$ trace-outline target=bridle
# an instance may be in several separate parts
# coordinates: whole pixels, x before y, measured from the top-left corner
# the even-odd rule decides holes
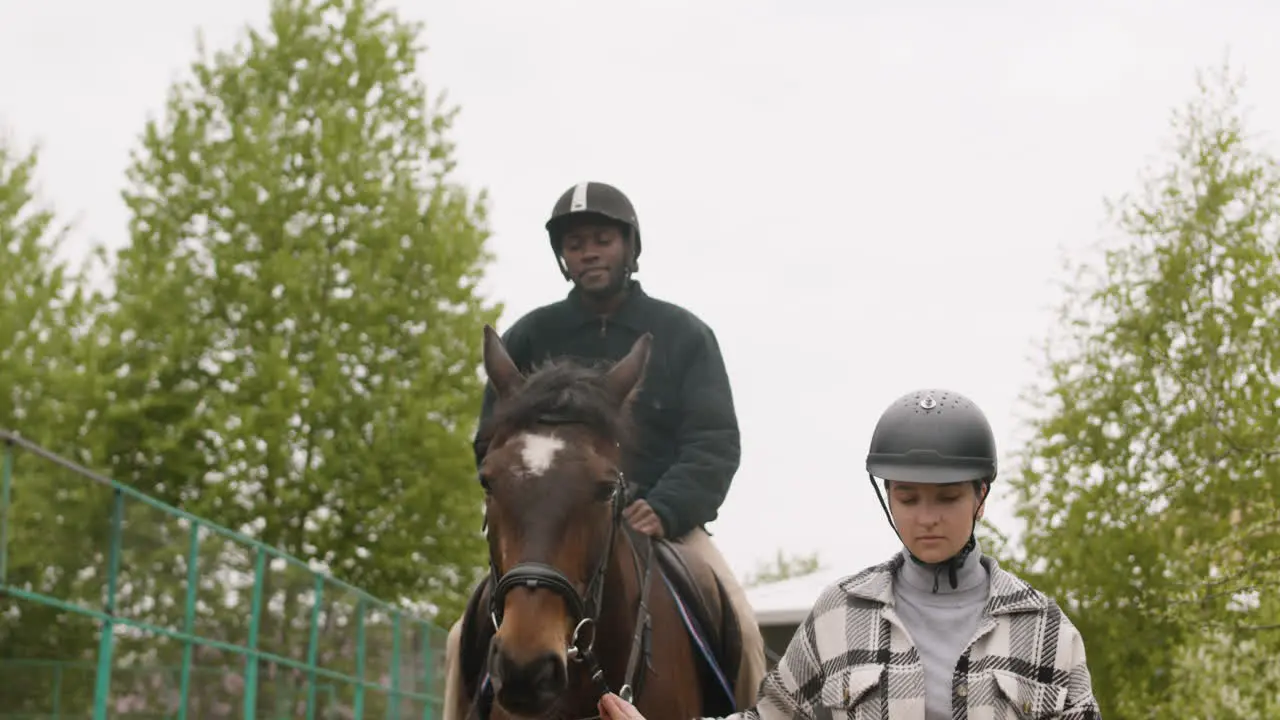
[[[623,471],[613,472],[614,489],[611,498],[611,522],[604,551],[590,576],[585,592],[579,593],[574,583],[552,565],[536,562],[520,562],[501,574],[490,547],[490,583],[489,616],[496,633],[502,625],[506,595],[515,588],[544,589],[556,593],[564,600],[575,625],[565,652],[570,663],[583,666],[601,696],[610,692],[595,650],[596,635],[602,609],[605,580],[620,527],[625,528],[623,513],[630,499],[630,487]],[[640,582],[637,616],[627,668],[618,695],[630,703],[637,694],[637,674],[642,654],[647,655],[651,622],[647,600],[653,572],[654,551],[653,542],[647,539],[646,560],[641,565],[634,533],[629,533],[628,538]],[[539,422],[556,425],[579,424],[577,420],[555,416],[543,416]],[[484,684],[478,683],[471,714],[477,714]],[[486,655],[486,670],[490,657]],[[484,526],[487,534],[487,515]]]

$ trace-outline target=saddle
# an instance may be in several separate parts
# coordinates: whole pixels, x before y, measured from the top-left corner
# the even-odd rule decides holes
[[[709,566],[688,561],[688,555],[678,542],[654,539],[654,555],[657,574],[651,587],[651,593],[664,589],[672,595],[694,647],[694,655],[699,661],[699,675],[704,701],[703,717],[723,717],[734,712],[734,686],[742,656],[741,628],[728,600],[728,594]],[[462,618],[459,659],[465,697],[474,699],[485,674],[485,662],[495,630],[487,612],[490,593],[493,589],[492,579],[487,576],[475,587]],[[480,695],[482,705],[486,706],[492,701],[486,694]],[[481,707],[480,718],[488,717],[487,707]]]
[[[677,602],[686,612],[685,624],[695,645],[704,644],[706,650],[695,648],[695,654],[701,658],[704,704],[710,703],[728,693],[727,705],[722,707],[716,702],[703,713],[715,718],[734,712],[733,694],[742,654],[741,629],[729,601],[729,595],[711,568],[704,563],[688,563],[689,556],[679,543],[660,539],[655,541],[655,556],[663,577]],[[717,668],[722,677],[715,678]],[[715,668],[708,663],[713,660]]]

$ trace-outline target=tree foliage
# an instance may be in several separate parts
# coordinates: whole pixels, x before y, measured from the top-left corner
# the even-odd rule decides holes
[[[1061,602],[1085,634],[1096,691],[1109,718],[1187,717],[1258,718],[1274,715],[1276,686],[1263,675],[1231,674],[1246,654],[1259,661],[1280,653],[1278,585],[1280,466],[1280,317],[1280,177],[1275,161],[1248,137],[1238,96],[1242,84],[1226,71],[1199,86],[1199,95],[1174,117],[1176,149],[1169,165],[1145,183],[1143,194],[1125,197],[1114,207],[1122,239],[1106,251],[1102,263],[1084,265],[1061,312],[1063,334],[1051,347],[1045,381],[1032,395],[1038,411],[1012,481],[1024,523],[1022,573]],[[1215,694],[1227,680],[1236,698],[1230,704]]]
[[[37,200],[38,150],[23,151],[15,141],[0,139],[0,296],[0,427],[79,459],[86,457],[88,420],[99,405],[91,392],[85,329],[96,303],[80,289],[80,279],[57,255],[68,233],[52,209]],[[92,565],[104,506],[99,497],[86,499],[62,483],[58,473],[42,472],[16,455],[11,458],[12,482],[7,504],[0,504],[4,559],[0,586],[44,593],[59,598],[92,597],[101,582],[85,577],[84,570]],[[14,659],[77,657],[94,643],[95,626],[52,607],[14,599],[0,589],[0,674],[12,680],[0,684],[0,706],[18,713],[46,703],[52,688],[50,674],[11,664]]]
[[[124,196],[131,213],[131,244],[117,258],[112,326],[116,434],[111,458],[116,478],[319,564],[381,597],[422,598],[453,612],[483,558],[468,439],[480,395],[478,329],[497,315],[475,292],[486,254],[485,202],[452,182],[452,146],[447,137],[455,111],[430,103],[417,74],[418,28],[363,0],[273,1],[268,32],[249,31],[246,43],[193,64],[193,78],[174,87],[163,120],[147,123]]]
[[[91,304],[77,288],[76,278],[57,256],[68,230],[57,222],[54,210],[37,202],[35,180],[38,163],[38,150],[24,151],[12,140],[0,139],[0,372],[0,428],[23,428],[24,434],[49,443],[56,441],[54,427],[74,428],[81,409],[74,383],[85,375],[77,342],[81,335],[76,331],[86,318]]]
[[[201,55],[170,95],[163,117],[146,124],[122,194],[131,214],[129,244],[108,260],[111,290],[95,296],[54,257],[64,232],[32,198],[36,157],[0,147],[0,425],[170,504],[258,539],[381,598],[452,620],[485,561],[470,439],[481,394],[479,329],[500,313],[476,291],[487,255],[486,197],[456,183],[450,130],[457,110],[428,95],[418,76],[420,28],[365,0],[275,0],[265,32],[251,31],[233,50]],[[19,454],[7,529],[11,548],[5,582],[82,607],[102,608],[113,503],[110,488]],[[124,505],[116,617],[176,630],[182,627],[191,523],[133,499]],[[203,532],[194,629],[204,637],[236,645],[246,642],[254,556],[245,544]],[[73,663],[94,658],[95,623],[46,606],[6,603],[0,610],[0,657]],[[176,686],[168,670],[181,654],[179,644],[130,630],[116,639],[116,712],[170,706]],[[314,578],[308,571],[269,562],[259,643],[268,651],[298,659],[306,655]],[[320,662],[354,674],[356,595],[332,588],[323,601]],[[214,718],[239,712],[225,684],[243,668],[243,658],[207,648],[194,653],[204,690],[196,691],[192,710]],[[0,705],[20,711],[48,712],[50,673],[9,663]],[[384,614],[365,614],[369,661],[388,672],[392,629]],[[402,630],[403,672],[415,683],[429,655],[421,629]],[[63,711],[82,710],[93,685],[90,672],[64,686]],[[266,667],[262,707],[290,698],[281,668]]]
[[[452,108],[430,98],[418,78],[419,28],[367,1],[278,0],[265,32],[251,32],[235,49],[198,58],[188,79],[173,87],[163,117],[148,123],[127,173],[130,243],[110,259],[110,290],[102,301],[58,300],[64,276],[42,237],[56,239],[50,213],[21,215],[33,159],[8,164],[2,207],[7,261],[0,288],[20,301],[0,308],[3,411],[36,440],[151,496],[260,540],[381,598],[452,620],[485,561],[469,440],[481,394],[479,329],[499,314],[475,289],[488,257],[485,198],[453,182]],[[14,508],[23,514],[24,549],[55,533],[58,540],[10,565],[26,587],[87,608],[102,605],[112,497],[109,489],[23,460]],[[125,504],[115,616],[175,630],[183,628],[190,524],[137,500]],[[247,641],[254,555],[246,545],[204,532],[199,557],[195,630],[204,637],[239,646]],[[129,631],[116,641],[115,711],[155,711],[175,703],[172,669],[182,654],[179,643]],[[315,580],[308,571],[269,562],[259,636],[262,649],[297,660],[306,658]],[[20,658],[73,662],[93,658],[95,627],[66,613],[23,606],[4,645]],[[206,648],[197,651],[191,711],[210,717],[234,716],[240,709],[226,688],[245,666],[242,656]],[[322,604],[321,664],[354,674],[356,596],[330,588]],[[276,712],[299,697],[287,671],[267,664],[259,704]],[[385,616],[368,615],[364,624],[370,662],[387,673],[393,632]],[[420,679],[430,637],[404,628],[401,671]],[[22,698],[0,697],[5,706],[48,712],[48,673],[29,672],[45,684]],[[62,709],[83,708],[93,684],[85,676]],[[76,627],[73,634],[52,631],[63,622]],[[332,701],[350,707],[348,691]]]

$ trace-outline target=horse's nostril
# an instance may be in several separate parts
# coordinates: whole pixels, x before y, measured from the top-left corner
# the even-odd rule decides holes
[[[548,653],[535,662],[535,685],[558,689],[566,684],[566,674],[563,662],[556,654]]]
[[[507,653],[498,650],[493,675],[500,703],[509,710],[522,714],[536,715],[546,710],[567,687],[567,670],[560,656],[552,652],[545,653],[526,663],[518,663]]]
[[[531,690],[550,690],[563,683],[565,676],[563,666],[558,656],[553,653],[546,653],[531,662],[518,664],[505,654],[501,659],[502,675],[507,684],[515,684]]]

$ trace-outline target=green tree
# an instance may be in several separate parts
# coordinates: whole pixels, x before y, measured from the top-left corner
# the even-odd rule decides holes
[[[779,548],[773,561],[758,563],[756,571],[748,575],[744,580],[744,587],[753,587],[811,574],[821,568],[817,552],[805,555],[787,555]]]
[[[95,407],[84,330],[96,303],[79,289],[78,277],[57,257],[69,228],[59,223],[53,210],[36,199],[37,150],[25,151],[10,139],[0,139],[0,428],[83,461],[90,455],[85,433]],[[94,567],[105,499],[70,481],[66,474],[20,451],[12,454],[12,481],[8,506],[0,506],[4,548],[0,585],[72,600],[99,597],[99,582],[84,576],[84,569]],[[54,680],[49,668],[29,663],[80,657],[95,645],[93,624],[44,605],[17,599],[0,589],[0,677],[0,707],[16,712],[47,712]]]
[[[113,312],[104,324],[110,341],[104,368],[113,400],[107,458],[114,478],[314,563],[380,598],[427,603],[446,619],[457,615],[485,557],[469,439],[480,400],[480,328],[500,313],[476,291],[488,255],[485,198],[456,184],[449,132],[457,110],[430,99],[418,76],[419,28],[369,0],[275,0],[266,32],[251,31],[234,49],[195,61],[190,79],[174,86],[163,118],[148,123],[128,172],[131,243],[115,258]],[[281,599],[280,618],[297,617],[301,579],[272,575],[271,586]],[[306,632],[278,619],[280,651],[305,651]],[[250,571],[250,559],[229,551],[217,559],[226,568]],[[181,533],[156,530],[154,545],[183,548]]]
[[[83,334],[78,332],[92,304],[78,289],[77,279],[56,256],[67,236],[68,228],[57,223],[53,210],[38,203],[34,193],[39,151],[24,152],[12,140],[0,139],[0,362],[0,426],[39,442],[51,445],[70,433],[84,409],[72,385],[84,375],[78,343]]]
[[[1146,182],[1143,194],[1123,198],[1114,208],[1122,236],[1100,263],[1084,265],[1062,309],[1063,336],[1051,346],[1046,379],[1032,396],[1039,409],[1011,482],[1018,497],[1018,515],[1025,523],[1020,571],[1064,605],[1085,635],[1096,691],[1109,718],[1203,717],[1257,718],[1274,716],[1275,690],[1263,674],[1235,674],[1245,654],[1259,662],[1280,652],[1277,605],[1280,427],[1280,291],[1280,175],[1274,159],[1251,144],[1237,97],[1241,84],[1226,72],[1200,85],[1197,97],[1175,116],[1176,150],[1169,165]],[[1231,700],[1206,691],[1227,686],[1240,697]]]

